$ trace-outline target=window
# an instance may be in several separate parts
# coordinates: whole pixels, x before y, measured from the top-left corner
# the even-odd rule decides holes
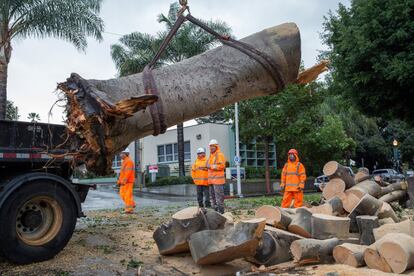
[[[121,164],[122,160],[119,153],[118,155],[117,153],[117,156],[116,154],[112,163],[112,167],[116,168],[117,167],[121,167]]]
[[[158,145],[157,148],[158,162],[160,163],[165,162],[169,162],[178,161],[178,145],[179,144],[176,143],[172,144]],[[191,160],[191,156],[190,141],[185,141],[184,146],[184,159],[187,161]]]

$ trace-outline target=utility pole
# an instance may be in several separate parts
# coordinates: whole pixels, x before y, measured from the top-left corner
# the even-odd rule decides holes
[[[235,106],[235,123],[236,149],[236,155],[235,160],[237,171],[237,187],[238,195],[239,197],[243,197],[241,189],[241,185],[240,168],[240,163],[241,161],[240,156],[240,152],[239,143],[240,145],[239,136],[239,130],[238,111],[238,104],[236,101]]]

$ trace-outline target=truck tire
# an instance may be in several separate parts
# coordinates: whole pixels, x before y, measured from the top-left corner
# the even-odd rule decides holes
[[[8,197],[0,211],[0,254],[10,261],[19,264],[24,264],[46,260],[52,258],[64,248],[72,236],[77,220],[76,206],[72,197],[68,191],[59,183],[48,180],[37,180],[22,185]]]

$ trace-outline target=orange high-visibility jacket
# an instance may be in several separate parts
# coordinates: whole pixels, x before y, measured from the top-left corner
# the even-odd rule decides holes
[[[210,169],[208,169],[208,184],[212,184],[216,185],[225,184],[225,167],[226,159],[224,155],[221,151],[219,146],[217,144],[217,149],[215,153],[214,154],[210,154],[210,156],[207,161],[207,165],[208,163],[210,165]]]
[[[121,166],[119,178],[118,183],[119,184],[134,183],[135,181],[135,169],[134,162],[127,156],[126,158],[122,160],[122,164]]]
[[[196,160],[192,166],[192,170],[191,175],[195,184],[198,185],[208,186],[208,170],[206,166],[206,157],[200,158],[199,159],[198,156]]]
[[[306,173],[305,168],[303,164],[299,162],[299,157],[295,154],[296,158],[295,162],[291,162],[288,158],[288,162],[285,165],[282,172],[281,179],[281,185],[282,189],[284,187],[286,191],[290,191],[295,192],[299,191],[299,188],[303,190],[305,185],[306,177]]]

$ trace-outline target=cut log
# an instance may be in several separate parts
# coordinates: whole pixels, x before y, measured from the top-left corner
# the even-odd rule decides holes
[[[287,229],[292,220],[292,215],[288,213],[280,207],[276,207],[268,205],[265,205],[256,210],[255,218],[265,218],[266,220],[266,224],[282,229]]]
[[[403,190],[397,190],[392,192],[391,192],[380,197],[379,200],[390,203],[401,199],[407,195],[407,191]]]
[[[398,222],[399,220],[396,214],[390,204],[384,201],[377,215],[379,219],[391,218],[394,222]]]
[[[340,239],[345,239],[349,237],[350,219],[346,217],[339,217],[321,214],[313,214],[311,220],[312,238],[317,239],[327,239],[331,238],[336,237]]]
[[[375,182],[370,180],[366,180],[357,184],[350,189],[349,190],[349,191],[353,191],[357,196],[361,198],[366,194],[368,194],[374,197],[378,197],[381,193],[381,186],[380,186]]]
[[[310,238],[312,234],[311,233],[311,221],[312,213],[309,209],[305,208],[298,208],[295,215],[292,220],[289,226],[288,227],[288,231],[299,235],[303,237]]]
[[[280,208],[284,211],[288,213],[288,214],[295,215],[297,210],[296,208],[286,208],[278,207]]]
[[[277,69],[275,70],[264,61],[259,62],[239,50],[226,46],[217,47],[202,54],[172,65],[166,66],[153,70],[152,75],[157,88],[158,96],[148,94],[143,97],[150,97],[135,107],[124,110],[123,103],[142,98],[146,91],[143,81],[143,73],[107,80],[86,80],[74,73],[63,83],[57,87],[67,95],[68,126],[72,138],[80,145],[81,151],[78,157],[85,157],[87,169],[101,175],[107,175],[112,172],[111,165],[114,156],[133,141],[148,135],[162,133],[165,128],[195,118],[205,116],[233,103],[251,98],[274,94],[282,90],[285,84],[296,83],[301,59],[300,40],[299,30],[295,24],[287,23],[258,32],[241,40],[267,55]],[[151,82],[151,75],[145,73],[146,81]],[[135,112],[147,108],[146,112]],[[326,66],[314,71],[325,70]],[[277,70],[279,73],[268,74]],[[78,120],[81,116],[85,120]]]
[[[388,217],[387,218],[379,219],[378,221],[380,226],[387,224],[394,224],[395,222],[392,218]]]
[[[365,216],[357,216],[356,218],[359,231],[360,235],[360,239],[359,240],[361,245],[370,245],[374,243],[375,242],[375,238],[373,232],[374,228],[378,228],[380,226],[378,221],[378,217],[376,216],[369,216],[363,215]]]
[[[414,237],[414,222],[408,219],[401,222],[392,224],[387,224],[383,225],[378,228],[374,229],[374,236],[376,241],[380,240],[383,237],[387,234],[392,233],[403,233]]]
[[[205,265],[223,263],[236,259],[255,255],[257,247],[262,236],[265,226],[265,219],[253,219],[251,220],[241,221],[233,227],[228,227],[221,230],[207,230],[195,233],[191,235],[189,243],[191,254],[197,265]]]
[[[380,175],[376,175],[375,177],[374,175],[374,181],[378,184],[383,187],[385,187],[389,185],[390,185],[390,183],[383,180],[381,176]]]
[[[360,198],[349,190],[347,190],[342,194],[338,196],[341,198],[343,207],[344,210],[349,213],[356,207],[359,202],[361,198]]]
[[[344,213],[344,211],[342,201],[340,197],[336,196],[329,200],[324,204],[318,206],[314,206],[309,210],[314,214],[323,214],[336,216]]]
[[[352,244],[348,243],[344,243],[335,247],[333,251],[333,256],[335,260],[336,263],[348,265],[354,267],[360,267],[365,266],[364,255],[364,251],[366,250],[367,246],[363,245]]]
[[[379,247],[383,242],[387,241],[389,237],[384,237],[368,247],[364,252],[364,260],[366,264],[369,268],[374,269],[380,270],[389,273],[393,271],[385,259],[380,255],[378,251]]]
[[[324,240],[310,239],[304,239],[293,241],[290,248],[294,261],[301,264],[316,263],[331,263],[334,261],[333,256],[333,250],[336,246],[340,244],[340,240],[336,238]]]
[[[225,212],[223,215],[226,219],[225,227],[229,226],[233,226],[234,224],[234,218],[232,213],[230,212]]]
[[[381,196],[397,190],[407,190],[407,182],[403,181],[401,181],[399,182],[393,183],[386,186],[387,187],[382,187],[381,192]]]
[[[380,245],[378,250],[380,255],[384,258],[394,273],[402,273],[409,269],[414,268],[414,237],[401,233],[396,233],[391,235],[393,237],[384,242]]]
[[[408,178],[407,179],[407,191],[409,198],[409,206],[407,207],[414,208],[414,177],[410,177]]]
[[[342,179],[338,178],[333,178],[335,179],[332,179],[327,183],[322,192],[323,197],[328,200],[340,194],[345,191],[346,187],[345,183]]]
[[[154,232],[153,237],[156,243],[160,254],[162,255],[166,255],[184,252],[189,252],[188,240],[191,234],[207,229],[222,229],[227,221],[226,218],[217,212],[207,209],[206,214],[202,213],[201,209],[197,207],[188,207],[176,213],[172,216],[172,221],[167,224],[164,224],[158,227]]]
[[[381,207],[383,202],[379,200],[368,194],[365,194],[358,203],[356,207],[352,210],[348,216],[351,220],[350,225],[350,231],[353,232],[358,232],[358,226],[357,224],[356,217],[362,215],[376,215],[379,210]]]
[[[329,179],[339,178],[343,180],[345,182],[346,188],[347,189],[348,189],[355,185],[355,181],[354,179],[350,173],[347,167],[343,166],[342,165],[335,161],[331,161],[327,163],[326,163],[323,169],[324,174],[329,177]]]
[[[355,179],[355,183],[357,184],[366,180],[372,179],[371,178],[372,176],[367,172],[363,170],[364,171],[359,171],[355,174],[354,179]]]
[[[256,250],[256,254],[252,257],[245,258],[249,261],[256,264],[268,266],[286,262],[292,259],[290,252],[290,246],[293,241],[304,238],[300,236],[280,229],[269,226],[266,226],[260,243]]]

